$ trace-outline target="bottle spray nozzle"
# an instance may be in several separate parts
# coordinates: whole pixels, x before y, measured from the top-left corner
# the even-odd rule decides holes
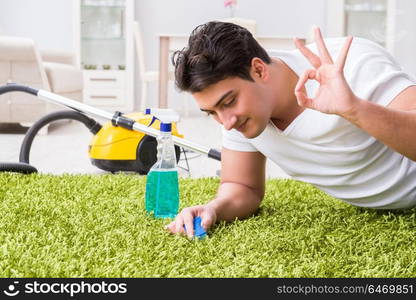
[[[160,120],[161,124],[160,127],[160,131],[166,132],[170,132],[171,130],[171,123],[173,122],[177,122],[181,119],[180,118],[179,114],[175,111],[171,109],[166,109],[152,108],[147,110],[147,113],[148,112],[156,118]]]

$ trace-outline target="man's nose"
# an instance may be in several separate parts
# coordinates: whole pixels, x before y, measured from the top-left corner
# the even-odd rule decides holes
[[[235,125],[237,121],[237,117],[235,115],[231,114],[221,114],[220,118],[221,120],[221,122],[226,130],[231,130]]]

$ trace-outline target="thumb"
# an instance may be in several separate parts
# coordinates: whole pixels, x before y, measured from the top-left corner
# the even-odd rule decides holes
[[[201,219],[201,226],[206,230],[210,228],[215,222],[216,221],[214,216],[211,214],[205,211],[200,215]]]

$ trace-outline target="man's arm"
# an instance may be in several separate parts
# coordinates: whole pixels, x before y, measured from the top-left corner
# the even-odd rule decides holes
[[[340,115],[345,118],[383,143],[396,151],[413,160],[416,161],[416,86],[411,86],[403,91],[386,107],[374,103],[369,101],[358,99],[353,109],[347,113]]]
[[[249,216],[256,212],[264,195],[265,187],[265,156],[258,152],[242,152],[223,149],[221,154],[222,156],[221,181],[216,198],[206,205],[214,209],[217,215],[217,220],[221,220],[232,221],[236,218],[244,218]]]
[[[199,205],[185,208],[178,214],[173,222],[165,227],[172,233],[185,233],[184,224],[187,229],[186,233],[188,237],[192,237],[194,232],[193,227],[193,221],[194,217],[199,216],[203,219],[201,223],[206,230],[219,220],[232,221],[238,218],[246,218],[256,212],[263,198],[265,190],[265,158],[260,152],[242,152],[223,149],[221,153],[221,160],[222,164],[221,175],[221,181],[216,198],[205,205]]]

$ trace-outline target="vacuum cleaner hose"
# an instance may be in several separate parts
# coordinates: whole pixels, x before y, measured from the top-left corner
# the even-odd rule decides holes
[[[0,162],[0,171],[5,172],[16,172],[26,174],[37,173],[37,169],[31,165],[30,164],[22,163],[4,163]]]
[[[35,96],[39,96],[38,95],[39,90],[32,88],[28,86],[25,86],[14,83],[8,83],[8,84],[4,86],[0,86],[0,95],[6,93],[10,92],[17,91],[23,92],[31,94]]]
[[[37,173],[37,169],[33,166],[27,163],[10,163],[0,162],[0,171],[5,172],[17,172],[25,174],[36,173]],[[17,91],[28,93],[37,96],[38,92],[38,90],[27,86],[24,86],[12,83],[0,87],[0,95],[6,93],[10,92]]]
[[[84,124],[90,131],[94,135],[103,127],[96,121],[90,118],[81,112],[65,110],[66,111],[59,111],[51,113],[41,118],[30,127],[25,136],[21,146],[19,159],[20,163],[10,163],[0,162],[0,172],[17,172],[25,174],[36,173],[37,169],[33,166],[29,164],[29,157],[31,146],[36,135],[45,125],[58,120],[75,120]],[[0,87],[0,94],[4,93],[6,88],[9,91],[15,91],[17,86],[20,92],[22,87],[15,85],[8,85],[4,87]]]
[[[102,126],[97,122],[84,114],[76,111],[71,111],[60,111],[54,112],[43,117],[31,126],[26,134],[22,143],[20,154],[19,161],[23,163],[29,164],[29,155],[32,144],[35,137],[39,130],[46,125],[52,122],[59,120],[75,120],[80,122],[84,124],[90,131],[94,135],[100,130]]]

